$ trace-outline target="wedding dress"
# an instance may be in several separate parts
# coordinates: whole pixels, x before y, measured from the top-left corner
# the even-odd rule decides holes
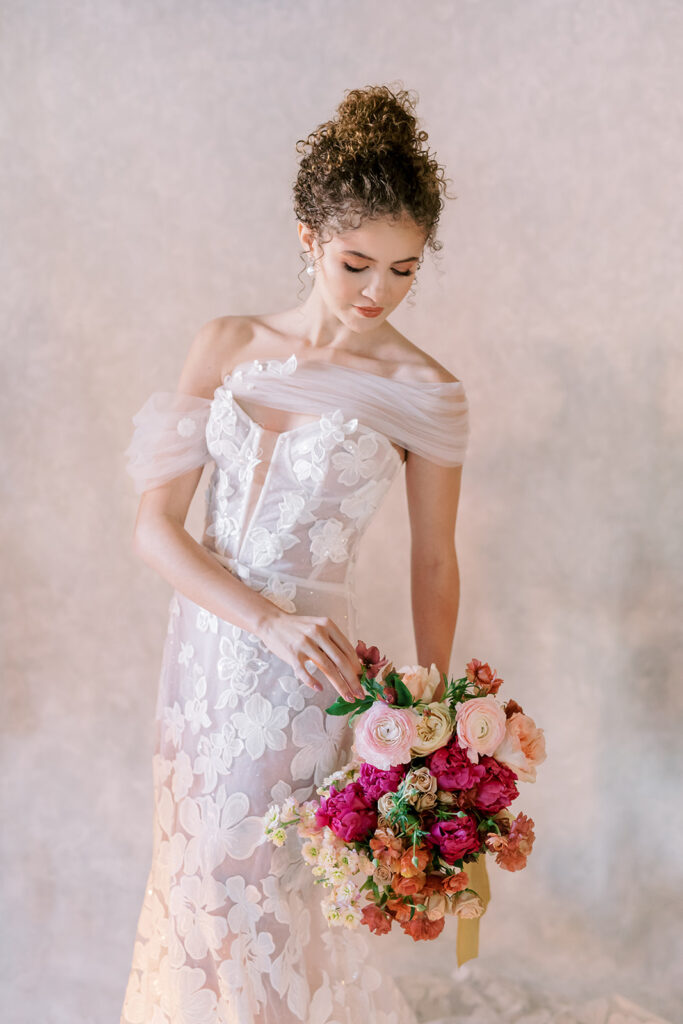
[[[272,654],[256,636],[223,620],[175,590],[171,598],[155,716],[153,852],[121,1019],[122,1024],[263,1024],[304,1021],[308,1024],[414,1024],[416,1018],[393,981],[373,963],[373,949],[392,937],[328,926],[320,910],[321,891],[300,854],[294,831],[281,849],[263,841],[261,820],[269,805],[290,795],[308,800],[327,775],[349,760],[351,735],[347,720],[323,712],[337,694],[312,662],[307,663],[324,685],[321,693],[298,681],[290,666]],[[332,618],[354,644],[358,641],[353,570],[360,538],[402,465],[402,447],[446,465],[463,461],[469,431],[467,400],[462,383],[405,383],[333,363],[301,363],[290,359],[242,362],[217,388],[212,399],[171,392],[154,392],[133,419],[136,428],[126,454],[138,493],[213,460],[202,543],[225,568],[286,611]],[[310,421],[281,433],[266,431],[239,405],[240,394],[271,407],[314,413]],[[474,922],[463,922],[460,956],[473,955]]]
[[[154,723],[153,781],[154,799],[152,860],[138,924],[120,1024],[416,1024],[418,1016],[455,1024],[504,1024],[610,1024],[657,1019],[649,1016],[624,1016],[623,1007],[605,1004],[573,1015],[567,1005],[482,972],[477,962],[479,920],[457,922],[456,944],[444,934],[430,946],[437,960],[454,965],[457,985],[417,970],[407,998],[390,974],[391,955],[413,942],[396,927],[388,935],[328,926],[320,910],[321,891],[300,855],[294,829],[281,849],[263,841],[261,820],[269,805],[293,795],[301,801],[312,797],[323,778],[349,760],[351,736],[347,720],[323,712],[337,694],[311,661],[307,664],[325,686],[319,694],[304,684],[255,635],[221,619],[176,590],[171,596]],[[355,645],[359,638],[353,576],[359,541],[402,465],[401,448],[418,453],[443,466],[463,463],[469,435],[468,405],[463,383],[400,382],[332,363],[298,363],[294,354],[286,360],[246,361],[225,377],[211,399],[172,392],[154,392],[134,417],[135,430],[126,454],[138,494],[208,462],[214,463],[206,494],[203,546],[229,571],[286,611],[332,618]],[[240,395],[269,407],[312,414],[308,422],[281,433],[264,430],[240,405]],[[488,877],[484,858],[467,868],[473,885],[488,905]]]

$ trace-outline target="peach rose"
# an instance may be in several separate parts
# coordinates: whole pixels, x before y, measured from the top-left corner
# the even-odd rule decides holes
[[[468,757],[473,763],[478,763],[480,755],[491,755],[504,739],[506,731],[506,716],[503,708],[491,694],[483,697],[473,698],[456,704],[456,727],[457,737],[462,747],[466,748]]]
[[[431,701],[437,688],[442,680],[440,673],[433,662],[429,670],[421,665],[411,666],[405,666],[396,670],[411,693],[415,700],[421,700],[427,702]]]
[[[385,704],[383,701],[375,701],[368,710],[360,715],[355,726],[353,749],[360,759],[379,769],[386,770],[396,765],[408,763],[411,758],[410,750],[417,737],[417,714],[409,708],[400,708]]]
[[[373,879],[378,886],[382,886],[384,887],[390,884],[393,878],[394,872],[384,864],[380,863],[374,870],[373,875]]]
[[[492,756],[515,772],[521,781],[535,782],[536,778],[536,767],[546,759],[544,730],[537,727],[529,716],[516,711],[506,721],[506,731],[503,740],[493,752]]]
[[[443,918],[446,912],[447,899],[442,892],[431,892],[428,896],[425,902],[425,912],[429,920],[434,921]]]
[[[452,896],[452,912],[457,916],[465,919],[478,918],[484,913],[484,905],[480,896],[470,890],[464,890]]]

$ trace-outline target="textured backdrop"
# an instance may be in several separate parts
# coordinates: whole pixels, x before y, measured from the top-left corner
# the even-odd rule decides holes
[[[285,309],[304,283],[290,196],[296,165],[295,141],[331,115],[347,88],[398,81],[419,93],[418,112],[457,195],[441,219],[442,254],[425,260],[413,309],[404,305],[391,320],[466,383],[472,426],[457,532],[463,591],[451,669],[459,674],[472,656],[489,661],[505,679],[505,687],[545,729],[549,758],[518,802],[536,821],[537,843],[526,871],[512,875],[490,866],[493,900],[481,929],[481,964],[570,994],[619,992],[676,1020],[683,992],[673,965],[683,957],[681,918],[681,434],[681,149],[683,5],[665,0],[441,2],[290,2],[62,2],[3,0],[0,10],[3,422],[3,845],[4,1019],[10,1024],[112,1024],[120,1012],[151,849],[152,720],[170,588],[131,553],[136,500],[122,460],[134,413],[151,390],[173,388],[194,331],[214,315]],[[363,636],[405,661],[414,659],[409,615],[407,526],[402,474],[367,537],[360,581]]]

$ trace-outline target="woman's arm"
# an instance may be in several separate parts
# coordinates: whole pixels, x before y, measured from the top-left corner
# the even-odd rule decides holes
[[[231,573],[184,529],[188,510],[202,474],[201,466],[142,493],[137,514],[133,543],[136,554],[181,593],[220,618],[254,634],[274,653],[291,666],[297,678],[318,691],[322,685],[306,667],[306,661],[312,661],[342,696],[350,700],[363,695],[359,680],[361,665],[353,646],[337,624],[326,616],[304,616],[287,613]],[[210,399],[225,376],[244,355],[245,332],[239,317],[223,317],[205,324],[193,341],[177,387],[178,392]]]
[[[411,593],[413,621],[418,663],[428,667],[433,662],[441,672],[448,674],[454,634],[458,615],[460,595],[460,578],[455,542],[455,530],[462,475],[462,465],[445,468],[409,451],[406,462],[406,483],[411,533]],[[434,696],[439,697],[443,691],[442,683]]]
[[[138,509],[133,540],[135,553],[174,587],[200,605],[218,616],[260,637],[268,621],[278,613],[272,602],[261,596],[232,574],[184,529],[187,513],[202,474],[202,466],[142,493]],[[178,392],[211,399],[227,371],[240,357],[243,341],[239,318],[223,317],[208,322],[199,330],[190,347],[177,387]]]

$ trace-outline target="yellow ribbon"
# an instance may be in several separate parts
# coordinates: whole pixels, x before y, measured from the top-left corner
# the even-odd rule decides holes
[[[461,966],[464,962],[478,956],[479,946],[479,927],[481,916],[477,918],[457,918],[456,956],[457,965]],[[463,865],[469,879],[468,887],[474,890],[480,897],[484,905],[484,913],[490,901],[490,888],[486,862],[489,854],[480,854],[477,860]]]

